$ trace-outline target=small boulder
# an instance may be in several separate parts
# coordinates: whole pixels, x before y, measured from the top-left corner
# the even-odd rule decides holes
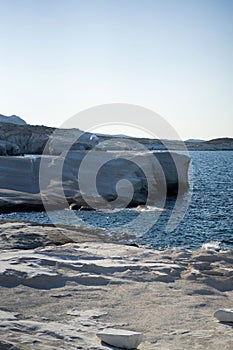
[[[140,343],[142,334],[138,332],[135,332],[126,330],[109,328],[99,332],[97,335],[103,342],[109,345],[120,348],[125,349],[136,349]]]
[[[214,317],[218,319],[221,322],[233,322],[233,309],[221,309],[217,310],[214,314]]]

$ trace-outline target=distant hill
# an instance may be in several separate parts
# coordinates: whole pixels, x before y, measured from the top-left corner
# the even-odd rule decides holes
[[[19,125],[26,125],[27,123],[21,118],[15,115],[9,116],[1,115],[0,113],[0,123],[7,123]]]
[[[224,138],[220,138],[212,139],[207,141],[195,142],[186,142],[186,145],[189,150],[194,151],[224,151],[233,150],[233,138],[222,137]]]
[[[215,138],[217,139],[213,139],[206,141],[206,143],[211,144],[232,144],[233,142],[233,138]]]

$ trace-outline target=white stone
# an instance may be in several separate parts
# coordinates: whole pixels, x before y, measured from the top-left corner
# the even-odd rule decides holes
[[[126,330],[109,328],[97,333],[97,336],[104,342],[109,345],[124,349],[136,349],[140,343],[142,334],[138,332],[135,332]]]
[[[233,322],[233,309],[221,309],[217,310],[214,314],[214,317],[218,319],[221,322]]]

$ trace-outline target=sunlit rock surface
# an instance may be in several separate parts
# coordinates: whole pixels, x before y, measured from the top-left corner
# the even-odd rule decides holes
[[[232,309],[233,287],[233,273],[232,269],[233,255],[231,250],[222,250],[216,245],[207,245],[196,251],[182,249],[152,250],[119,244],[121,240],[107,231],[82,228],[63,228],[18,222],[1,222],[0,227],[1,246],[0,263],[0,291],[1,295],[0,318],[0,349],[23,349],[47,350],[59,349],[68,350],[106,350],[106,344],[100,342],[96,335],[107,329],[120,329],[124,332],[131,330],[143,334],[142,342],[138,346],[138,350],[184,349],[215,350],[232,348],[232,328],[225,317],[225,323],[215,321],[214,311]],[[36,245],[33,249],[33,236]],[[193,273],[192,279],[188,278]]]

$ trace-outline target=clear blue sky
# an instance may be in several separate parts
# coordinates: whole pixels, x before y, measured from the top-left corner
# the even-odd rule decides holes
[[[114,102],[123,102],[141,105],[154,110],[174,126],[182,138],[211,138],[223,136],[233,137],[233,0],[0,0],[0,114],[10,115],[17,114],[30,123],[58,126],[65,120],[81,110],[95,105]]]

